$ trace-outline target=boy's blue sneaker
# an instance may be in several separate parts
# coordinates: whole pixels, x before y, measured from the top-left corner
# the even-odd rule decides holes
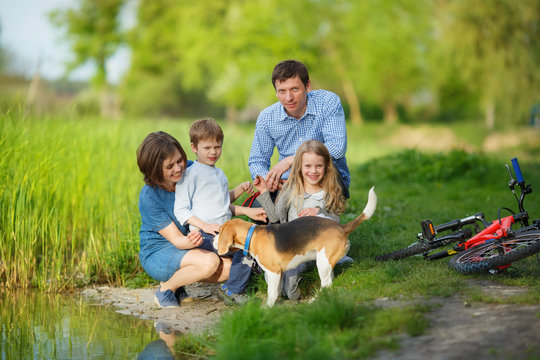
[[[161,291],[161,287],[159,287],[154,297],[154,301],[159,307],[164,308],[173,308],[178,307],[180,306],[178,301],[176,298],[174,293],[170,289],[163,292]]]
[[[224,284],[218,289],[217,294],[216,294],[218,298],[224,302],[224,304],[228,306],[241,305],[245,304],[249,299],[247,295],[248,294],[243,293],[241,294],[237,294],[230,292]]]

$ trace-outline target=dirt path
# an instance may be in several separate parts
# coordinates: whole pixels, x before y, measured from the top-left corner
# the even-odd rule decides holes
[[[395,351],[381,351],[373,359],[540,359],[540,304],[530,305],[489,304],[476,302],[470,303],[463,297],[455,295],[447,298],[438,297],[419,301],[431,304],[433,309],[427,316],[431,324],[423,335],[414,337],[402,334],[400,350]],[[168,328],[182,332],[198,333],[212,327],[227,308],[215,295],[216,285],[202,284],[194,284],[187,287],[187,292],[195,299],[190,302],[183,302],[179,309],[160,309],[153,303],[154,289],[134,289],[103,287],[88,288],[83,291],[84,295],[103,304],[113,305],[119,308],[118,312],[156,321]],[[489,281],[470,281],[471,286],[478,287],[488,294],[497,297],[506,297],[528,291],[526,289],[499,285]],[[374,304],[381,307],[402,306],[406,303],[385,299],[377,299]]]
[[[432,298],[427,302],[433,305],[433,310],[426,315],[430,321],[430,326],[423,335],[415,337],[403,335],[400,349],[396,351],[380,351],[374,359],[398,359],[402,360],[419,359],[540,359],[540,305],[489,304],[478,302],[469,303],[466,299],[460,296],[455,295],[448,298]],[[471,281],[470,285],[479,287],[486,293],[494,297],[502,298],[528,291],[527,289],[504,286],[486,281]],[[385,301],[378,300],[376,304],[380,306],[394,306],[399,304],[384,304]]]

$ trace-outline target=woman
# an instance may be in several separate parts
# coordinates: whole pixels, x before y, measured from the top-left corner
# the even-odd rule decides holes
[[[159,307],[178,307],[181,299],[185,294],[182,286],[196,282],[221,282],[228,279],[231,259],[221,258],[215,253],[211,243],[204,243],[200,232],[188,232],[186,228],[179,223],[174,214],[175,185],[181,178],[187,165],[187,158],[185,152],[177,140],[167,133],[160,131],[151,133],[147,136],[137,150],[137,162],[145,183],[140,193],[139,208],[142,220],[140,235],[140,247],[139,258],[144,269],[154,279],[162,282],[156,293],[154,300]]]

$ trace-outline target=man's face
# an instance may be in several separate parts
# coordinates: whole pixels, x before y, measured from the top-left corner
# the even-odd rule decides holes
[[[307,94],[310,90],[310,84],[309,80],[305,87],[298,75],[283,81],[276,80],[275,84],[276,94],[280,102],[284,107],[288,115],[298,119],[302,117],[305,112],[307,104]]]
[[[214,166],[217,161],[220,157],[222,150],[222,142],[215,139],[207,139],[199,141],[196,147],[193,143],[191,144],[192,150],[196,155],[199,162],[210,166]]]

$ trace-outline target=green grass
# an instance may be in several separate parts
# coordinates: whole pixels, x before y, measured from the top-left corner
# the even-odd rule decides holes
[[[473,141],[472,127],[463,124],[442,128],[470,146],[467,152],[450,146],[446,152],[413,149],[395,140],[402,128],[369,123],[362,127],[349,127],[348,162],[352,173],[351,197],[341,221],[348,221],[364,209],[369,188],[376,185],[378,204],[374,217],[360,226],[351,236],[350,255],[357,261],[350,266],[337,268],[333,288],[324,291],[314,303],[291,306],[280,304],[272,309],[265,309],[254,303],[227,313],[213,334],[186,337],[177,345],[180,353],[199,357],[214,356],[220,358],[366,358],[379,349],[397,347],[396,335],[405,332],[413,336],[421,334],[427,325],[423,314],[429,309],[417,305],[386,309],[374,307],[373,300],[384,297],[401,301],[465,293],[473,301],[503,301],[511,303],[538,303],[540,294],[539,265],[535,256],[518,262],[505,272],[494,276],[487,275],[463,276],[448,267],[446,260],[428,262],[416,257],[397,262],[374,262],[374,256],[410,245],[420,230],[419,221],[428,218],[439,223],[483,211],[488,218],[494,218],[500,206],[516,208],[515,201],[507,187],[508,173],[504,165],[514,156],[520,157],[523,173],[535,190],[524,202],[532,217],[540,218],[540,145],[528,141],[521,145],[501,146],[494,152],[481,152],[480,140]],[[172,134],[184,145],[190,158],[188,131],[191,121],[153,120],[129,120],[111,121],[88,118],[51,118],[27,119],[9,112],[0,119],[0,287],[36,287],[49,291],[68,289],[92,283],[108,283],[116,285],[145,286],[152,282],[140,266],[137,256],[140,219],[137,207],[138,195],[143,183],[136,164],[136,148],[150,131],[163,130]],[[247,161],[254,124],[223,125],[225,135],[224,152],[218,164],[226,173],[232,186],[249,179]],[[527,293],[506,299],[491,299],[486,295],[469,289],[466,279],[493,279],[504,284],[528,287]],[[300,285],[306,298],[316,294],[319,286],[317,271],[307,273]],[[249,289],[259,298],[265,296],[266,285],[260,274],[254,277]],[[534,129],[518,129],[512,134],[531,133]],[[492,134],[481,133],[482,140]]]

